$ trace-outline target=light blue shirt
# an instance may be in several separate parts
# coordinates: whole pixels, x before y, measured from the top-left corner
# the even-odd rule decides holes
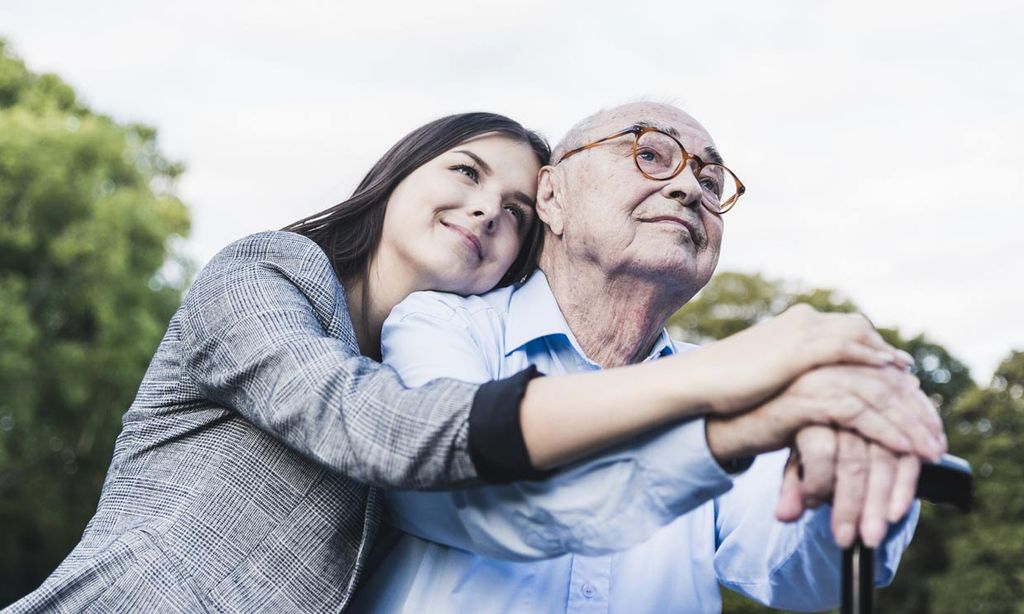
[[[797,523],[776,522],[774,512],[786,451],[761,456],[741,477],[724,473],[707,448],[703,419],[697,419],[636,439],[595,459],[577,464],[547,481],[446,492],[391,492],[386,495],[389,523],[403,532],[364,584],[351,607],[356,612],[494,612],[563,613],[712,612],[721,610],[719,583],[772,606],[795,610],[821,610],[839,605],[840,554],[831,537],[828,506],[804,515]],[[504,288],[476,298],[429,292],[413,294],[394,310],[383,327],[383,356],[412,387],[443,376],[478,382],[505,377],[534,364],[547,375],[600,369],[585,356],[560,312],[543,274],[538,272],[519,288]],[[892,528],[878,553],[876,584],[889,583],[917,522],[917,505],[906,519]],[[690,349],[663,332],[646,360]]]

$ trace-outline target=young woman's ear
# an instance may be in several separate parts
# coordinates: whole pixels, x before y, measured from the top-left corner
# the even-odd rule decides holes
[[[544,166],[539,170],[538,179],[538,188],[536,205],[537,215],[548,228],[550,232],[557,236],[561,235],[563,228],[563,215],[560,177],[553,166]]]

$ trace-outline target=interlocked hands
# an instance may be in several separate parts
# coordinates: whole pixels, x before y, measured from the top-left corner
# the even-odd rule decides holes
[[[858,534],[867,546],[877,546],[885,536],[887,524],[904,516],[913,501],[921,459],[936,461],[947,449],[938,412],[920,390],[918,381],[906,371],[912,358],[885,343],[867,320],[859,315],[821,313],[800,304],[774,318],[698,351],[705,352],[706,365],[728,365],[727,370],[709,381],[722,381],[707,421],[708,445],[720,461],[787,447],[792,449],[775,515],[783,521],[797,520],[804,510],[832,502],[832,529],[838,545],[846,548]]]

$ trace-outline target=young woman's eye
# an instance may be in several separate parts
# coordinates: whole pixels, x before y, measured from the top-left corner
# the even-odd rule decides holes
[[[453,167],[452,171],[453,170],[462,174],[463,174],[475,182],[479,182],[480,172],[474,167],[469,165],[461,164]]]
[[[503,208],[512,215],[516,221],[517,228],[522,228],[526,220],[526,214],[519,205],[509,204]]]

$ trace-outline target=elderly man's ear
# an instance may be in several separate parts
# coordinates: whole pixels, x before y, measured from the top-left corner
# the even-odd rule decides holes
[[[547,226],[549,231],[558,237],[562,234],[563,226],[563,217],[561,185],[561,178],[553,166],[545,166],[540,169],[538,176],[538,189],[536,203],[537,214],[543,223]]]

